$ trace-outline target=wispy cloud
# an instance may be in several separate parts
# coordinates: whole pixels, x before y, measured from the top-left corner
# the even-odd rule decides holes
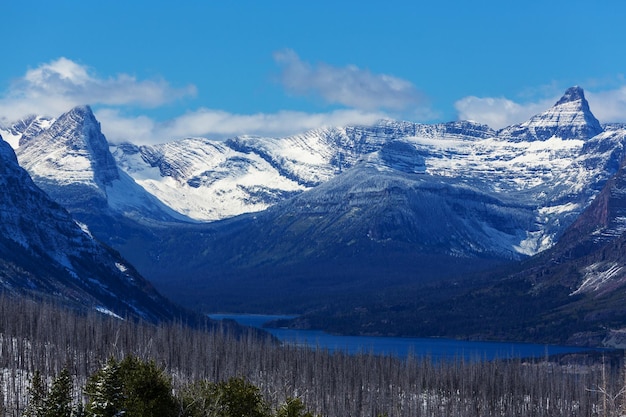
[[[338,104],[353,108],[364,110],[384,109],[398,111],[424,105],[424,97],[411,82],[390,75],[373,73],[355,66],[337,67],[322,63],[313,65],[301,60],[293,50],[282,50],[274,54],[274,58],[281,68],[280,82],[287,91],[295,95],[308,95],[319,96],[327,102],[333,104]]]
[[[165,121],[159,121],[147,116],[127,116],[139,107],[146,108],[157,107],[177,99],[196,94],[196,88],[192,85],[181,88],[174,88],[165,80],[140,80],[126,73],[107,78],[97,76],[92,69],[66,58],[60,58],[29,70],[21,77],[12,83],[8,91],[0,95],[0,122],[12,122],[26,115],[35,114],[57,116],[77,105],[88,104],[93,106],[104,133],[111,142],[129,141],[141,144],[165,142],[186,137],[206,137],[219,139],[245,134],[284,136],[323,126],[337,126],[351,124],[369,124],[389,115],[376,109],[380,106],[356,106],[352,108],[313,113],[290,111],[281,111],[274,113],[239,114],[213,109],[200,108]],[[397,85],[402,90],[403,81],[389,78],[386,82],[389,86]]]
[[[10,121],[28,114],[41,114],[56,116],[77,105],[86,104],[94,105],[156,107],[179,98],[196,95],[196,88],[191,85],[176,89],[161,79],[138,81],[136,77],[126,74],[120,74],[115,77],[103,78],[99,77],[88,67],[63,57],[27,71],[24,76],[13,82],[7,92],[0,97],[0,115]]]
[[[187,137],[204,137],[218,139],[244,134],[266,135],[276,137],[281,137],[325,126],[341,126],[351,124],[370,124],[387,116],[383,113],[354,110],[337,110],[325,113],[312,113],[289,111],[284,111],[270,114],[262,113],[248,115],[231,113],[219,110],[203,109],[187,113],[181,116],[165,122],[158,122],[145,116],[135,117],[126,117],[118,109],[103,109],[96,112],[96,117],[101,121],[103,132],[112,143],[130,141],[137,144],[160,143]]]

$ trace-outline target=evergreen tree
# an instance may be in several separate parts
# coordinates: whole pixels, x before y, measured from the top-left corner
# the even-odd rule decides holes
[[[243,378],[233,378],[216,384],[205,381],[195,382],[184,389],[181,396],[182,416],[187,417],[269,417],[271,414],[268,406],[257,387]]]
[[[47,393],[40,371],[36,370],[32,377],[30,387],[28,387],[28,404],[24,414],[25,417],[45,417],[45,404]]]
[[[114,358],[110,358],[103,367],[92,375],[89,379],[85,388],[85,391],[89,399],[85,410],[87,417],[120,417],[125,415],[123,389],[122,382],[120,377],[119,364]]]
[[[226,382],[222,382],[218,384],[219,408],[217,416],[221,417],[270,417],[269,408],[262,396],[258,387],[243,378],[232,378]]]
[[[72,379],[67,368],[63,368],[60,374],[54,379],[50,392],[45,401],[45,410],[44,417],[71,417],[72,411]]]
[[[177,405],[172,393],[172,386],[170,378],[165,374],[164,370],[159,368],[154,361],[143,361],[133,355],[125,357],[120,363],[119,371],[124,393],[124,406],[127,417],[168,417],[177,415]]]

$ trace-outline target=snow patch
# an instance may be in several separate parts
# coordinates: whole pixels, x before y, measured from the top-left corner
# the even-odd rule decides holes
[[[22,135],[16,135],[12,134],[9,130],[5,130],[0,128],[0,135],[14,150],[18,148],[19,146],[19,141]]]
[[[552,206],[541,207],[538,211],[540,216],[546,215],[561,214],[574,211],[580,209],[580,205],[575,203],[570,203],[565,204]]]
[[[513,246],[514,250],[521,254],[530,256],[534,255],[551,247],[554,243],[552,237],[548,235],[546,235],[541,231],[536,231],[532,232],[528,232],[526,239],[522,240],[519,244]]]
[[[619,274],[623,271],[624,267],[616,263],[607,264],[601,263],[596,263],[589,266],[584,269],[585,274],[582,282],[578,288],[569,295],[574,295],[582,293],[594,292],[599,290],[609,282],[619,277]]]
[[[90,239],[94,240],[94,238],[89,229],[87,225],[79,221],[75,220],[74,220],[75,222],[79,227]]]
[[[102,306],[97,306],[99,307],[95,307],[95,310],[106,315],[122,320],[124,320],[123,318],[107,308]]]

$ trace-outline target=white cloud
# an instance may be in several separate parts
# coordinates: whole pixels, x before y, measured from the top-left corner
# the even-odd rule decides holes
[[[101,78],[96,75],[87,67],[63,57],[29,70],[24,76],[12,83],[8,91],[0,97],[0,115],[9,122],[29,114],[40,114],[56,116],[77,105],[88,104],[92,105],[156,107],[185,96],[195,95],[196,91],[194,85],[181,88],[173,88],[165,80],[138,80],[129,74],[120,74],[115,77]]]
[[[473,96],[469,96],[461,99],[455,103],[455,107],[458,113],[458,119],[463,120],[468,120],[489,125],[491,128],[498,129],[506,127],[515,124],[524,122],[534,115],[543,112],[552,106],[558,98],[551,98],[529,103],[521,104],[505,98],[481,98]]]
[[[147,117],[126,117],[117,110],[108,109],[96,110],[96,116],[101,123],[103,132],[109,141],[115,143],[127,141],[138,144],[161,143],[187,137],[204,137],[218,139],[245,134],[251,134],[281,137],[325,126],[341,126],[351,124],[370,124],[388,116],[384,113],[355,110],[337,110],[325,113],[310,113],[290,111],[284,111],[270,114],[262,113],[249,115],[235,114],[219,110],[201,109],[162,123],[157,122]]]
[[[623,86],[616,89],[597,92],[586,92],[585,94],[589,102],[590,108],[594,114],[602,123],[617,122],[626,122],[626,86]]]
[[[0,123],[14,121],[29,114],[38,114],[56,117],[77,105],[91,104],[105,134],[111,142],[129,141],[140,144],[165,142],[186,137],[206,137],[219,139],[244,134],[276,136],[285,136],[324,126],[337,126],[351,124],[370,124],[389,115],[376,109],[383,107],[399,108],[416,101],[418,94],[410,83],[393,77],[377,75],[351,67],[343,70],[325,66],[311,71],[318,89],[324,89],[328,95],[335,94],[339,103],[354,104],[353,108],[319,113],[284,111],[273,113],[237,114],[219,110],[201,108],[163,122],[144,116],[126,116],[136,112],[137,107],[157,107],[170,101],[197,93],[195,87],[173,88],[164,80],[139,80],[127,74],[120,74],[114,77],[100,77],[90,68],[66,58],[60,58],[29,70],[21,77],[12,83],[8,91],[0,95]],[[295,58],[295,54],[284,53],[281,57],[286,73],[296,71],[298,65],[307,66]],[[354,92],[350,93],[351,85],[362,83]],[[340,87],[342,91],[330,92],[331,86]],[[376,104],[369,103],[375,97],[381,100]],[[397,97],[392,99],[395,90]]]
[[[411,82],[385,74],[374,74],[367,70],[361,69],[355,66],[335,67],[323,63],[315,66],[301,60],[293,50],[284,50],[274,53],[274,59],[281,67],[280,81],[289,92],[298,95],[306,95],[310,94],[320,96],[327,102],[364,110],[386,109],[393,110],[404,110],[423,105],[424,100],[421,94]]]

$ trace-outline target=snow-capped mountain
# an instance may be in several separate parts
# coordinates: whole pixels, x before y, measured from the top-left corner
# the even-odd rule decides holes
[[[160,219],[139,228],[115,216],[95,220],[87,215],[83,218],[97,237],[113,245],[160,287],[179,300],[221,309],[243,304],[249,307],[293,302],[293,293],[302,293],[306,301],[323,302],[330,291],[336,294],[363,294],[385,288],[394,288],[477,270],[539,253],[553,246],[566,228],[586,209],[623,161],[626,129],[619,125],[601,126],[591,111],[581,88],[573,87],[551,108],[521,124],[498,131],[469,121],[430,125],[386,120],[371,126],[353,126],[319,129],[285,138],[243,136],[223,141],[193,138],[157,145],[107,144],[89,107],[79,107],[53,121],[36,123],[29,134],[27,127],[14,128],[13,143],[19,138],[17,155],[39,185],[78,216],[103,209],[134,218]],[[175,216],[196,222],[170,224]]]
[[[112,147],[112,151],[121,169],[128,173],[140,185],[177,211],[199,221],[215,221],[245,213],[261,211],[280,201],[321,184],[350,168],[365,155],[378,150],[393,138],[413,136],[419,132],[430,137],[446,134],[455,135],[464,134],[484,137],[486,132],[493,132],[485,126],[477,126],[464,122],[433,126],[402,122],[383,121],[378,126],[316,129],[305,133],[284,138],[242,136],[224,141],[215,141],[199,138],[176,141],[160,145],[137,146],[126,144]]]
[[[55,120],[50,118],[34,115],[30,115],[14,123],[6,129],[0,125],[0,136],[16,150],[19,146],[19,142],[22,136],[35,136],[50,127],[50,126]]]
[[[186,219],[185,217],[172,210],[137,185],[133,179],[119,169],[109,150],[109,144],[101,132],[99,123],[88,106],[79,106],[55,119],[31,118],[22,123],[13,125],[13,143],[18,139],[16,152],[21,166],[27,170],[37,185],[45,191],[56,201],[78,216],[98,210],[108,210],[130,216],[159,220]]]
[[[86,226],[75,221],[66,210],[52,200],[34,184],[26,171],[19,166],[14,151],[6,142],[0,140],[0,250],[0,286],[5,293],[26,295],[45,300],[51,300],[67,306],[92,309],[121,317],[132,317],[155,321],[175,318],[181,311],[155,291],[151,285],[136,272],[135,268],[112,249],[102,246],[90,233]]]
[[[566,280],[561,279],[561,283],[570,287],[572,295],[581,294],[590,294],[595,297],[605,296],[615,292],[618,288],[626,286],[626,256],[621,249],[624,243],[626,228],[626,166],[624,161],[618,171],[606,184],[602,191],[591,204],[564,233],[561,240],[552,250],[553,258],[560,258],[560,263],[566,263],[575,264],[576,274],[570,274]]]
[[[205,139],[186,139],[162,145],[139,147],[127,144],[115,146],[111,148],[120,168],[133,177],[135,181],[171,208],[181,214],[197,220],[209,221],[237,215],[242,213],[262,210],[305,189],[298,182],[281,175],[274,166],[257,154],[245,153],[233,149],[225,143],[209,141]]]
[[[316,130],[286,138],[239,137],[223,142],[200,139],[188,139],[155,146],[120,145],[113,148],[113,154],[121,168],[147,190],[176,211],[197,220],[211,221],[263,210],[287,198],[320,185],[351,168],[360,161],[376,162],[391,169],[412,170],[432,178],[445,177],[486,193],[498,196],[509,204],[523,205],[534,211],[535,221],[512,247],[521,255],[531,255],[551,246],[562,230],[580,214],[615,170],[623,153],[625,129],[610,129],[605,132],[591,112],[581,88],[573,87],[550,109],[524,123],[496,132],[486,126],[465,122],[429,125],[384,120],[373,126],[357,126]]]
[[[522,125],[534,135],[530,140],[510,139],[510,130],[497,132],[485,126],[467,122],[427,125],[404,122],[384,121],[375,125],[318,130],[307,133],[307,142],[300,136],[285,138],[285,144],[276,139],[243,137],[220,143],[221,157],[236,150],[234,158],[259,157],[272,166],[272,173],[299,183],[305,190],[264,210],[194,228],[169,230],[142,247],[143,252],[127,255],[164,290],[190,302],[198,301],[217,309],[235,306],[222,304],[234,293],[241,303],[250,306],[266,293],[268,306],[294,301],[294,292],[310,295],[318,292],[351,293],[403,283],[415,283],[468,272],[508,260],[521,259],[549,248],[595,197],[623,159],[626,131],[616,126],[600,132],[581,91],[573,87],[552,108]],[[148,146],[135,153],[137,159],[124,165],[131,175],[130,167],[153,166],[159,169],[152,181],[179,178],[177,185],[189,179],[191,170],[183,158],[171,156],[149,158]],[[318,159],[304,157],[304,143],[310,144]],[[212,159],[196,158],[193,163],[199,166]],[[215,146],[216,142],[204,141],[205,146]],[[295,160],[303,161],[299,172]],[[217,178],[229,175],[225,170]],[[576,120],[575,130],[569,123]]]
[[[467,121],[430,125],[381,120],[377,125],[319,129],[285,138],[239,137],[222,142],[199,138],[180,140],[160,145],[138,146],[128,144],[112,145],[109,153],[98,123],[88,107],[79,107],[55,120],[30,118],[13,126],[14,138],[22,131],[17,153],[21,163],[44,190],[75,213],[82,211],[86,205],[111,208],[117,212],[147,218],[213,221],[262,210],[325,183],[364,161],[397,170],[413,170],[429,178],[444,177],[500,199],[509,205],[523,206],[534,213],[534,219],[505,251],[525,255],[537,253],[551,246],[565,227],[586,207],[610,175],[615,171],[623,153],[624,129],[616,128],[605,131],[591,112],[581,87],[571,87],[553,107],[524,123],[497,131]],[[29,129],[24,126],[40,126],[45,120],[50,125]]]
[[[498,132],[498,136],[512,141],[542,141],[556,136],[563,139],[588,139],[604,131],[599,122],[591,112],[582,88],[577,86],[569,88],[558,102],[550,109],[538,115],[534,116],[528,121],[518,125],[514,125],[503,129]]]

